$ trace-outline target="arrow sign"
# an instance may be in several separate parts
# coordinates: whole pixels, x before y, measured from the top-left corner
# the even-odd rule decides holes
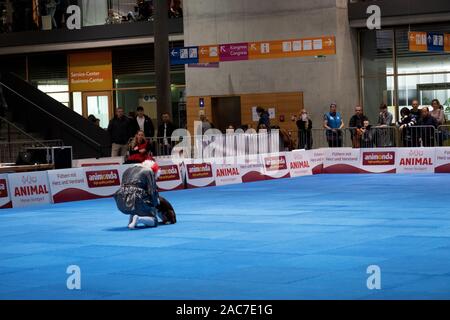
[[[173,48],[170,53],[170,61],[171,65],[193,64],[195,64],[199,62],[198,51],[198,47],[183,47],[179,48]]]
[[[441,52],[445,51],[444,50],[444,34],[442,33],[428,33],[427,39],[428,39],[427,47],[428,51]]]
[[[232,44],[228,44],[222,45],[220,47],[220,61],[233,61],[248,60],[249,55],[248,54],[249,50],[248,49],[248,43],[236,43]]]

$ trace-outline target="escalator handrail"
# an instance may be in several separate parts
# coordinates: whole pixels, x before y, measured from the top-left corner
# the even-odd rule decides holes
[[[3,121],[8,125],[13,127],[22,134],[26,136],[31,139],[34,143],[38,143],[39,144],[43,147],[45,147],[45,145],[40,141],[23,130],[17,126],[16,125],[5,118],[1,116],[0,117],[0,121]]]
[[[56,120],[64,126],[68,128],[77,133],[92,144],[93,144],[97,147],[101,148],[103,146],[97,142],[83,133],[65,122],[57,117],[50,113],[46,110],[22,95],[16,91],[6,84],[1,81],[1,78],[0,80],[0,85],[2,85],[9,90],[37,108],[45,113],[52,118]]]

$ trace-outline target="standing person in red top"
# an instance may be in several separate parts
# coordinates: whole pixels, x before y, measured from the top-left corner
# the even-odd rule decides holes
[[[134,138],[129,145],[129,155],[126,162],[127,164],[132,163],[141,163],[152,158],[149,154],[150,145],[146,139],[144,131],[140,130],[136,134]]]

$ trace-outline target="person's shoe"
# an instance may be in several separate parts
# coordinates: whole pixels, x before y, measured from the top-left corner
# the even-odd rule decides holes
[[[129,229],[136,229],[136,228],[138,221],[139,217],[138,215],[134,215],[130,220],[130,222],[128,226]]]

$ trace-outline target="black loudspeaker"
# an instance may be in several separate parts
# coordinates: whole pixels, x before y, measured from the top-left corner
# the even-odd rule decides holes
[[[72,147],[63,146],[65,147],[48,147],[28,148],[27,152],[31,154],[31,164],[53,164],[56,169],[61,169],[72,168]]]
[[[19,153],[16,160],[16,165],[31,165],[33,164],[31,160],[32,156],[30,152],[19,152]]]
[[[72,168],[72,147],[54,147],[56,148],[52,148],[52,158],[55,169],[61,169]]]

